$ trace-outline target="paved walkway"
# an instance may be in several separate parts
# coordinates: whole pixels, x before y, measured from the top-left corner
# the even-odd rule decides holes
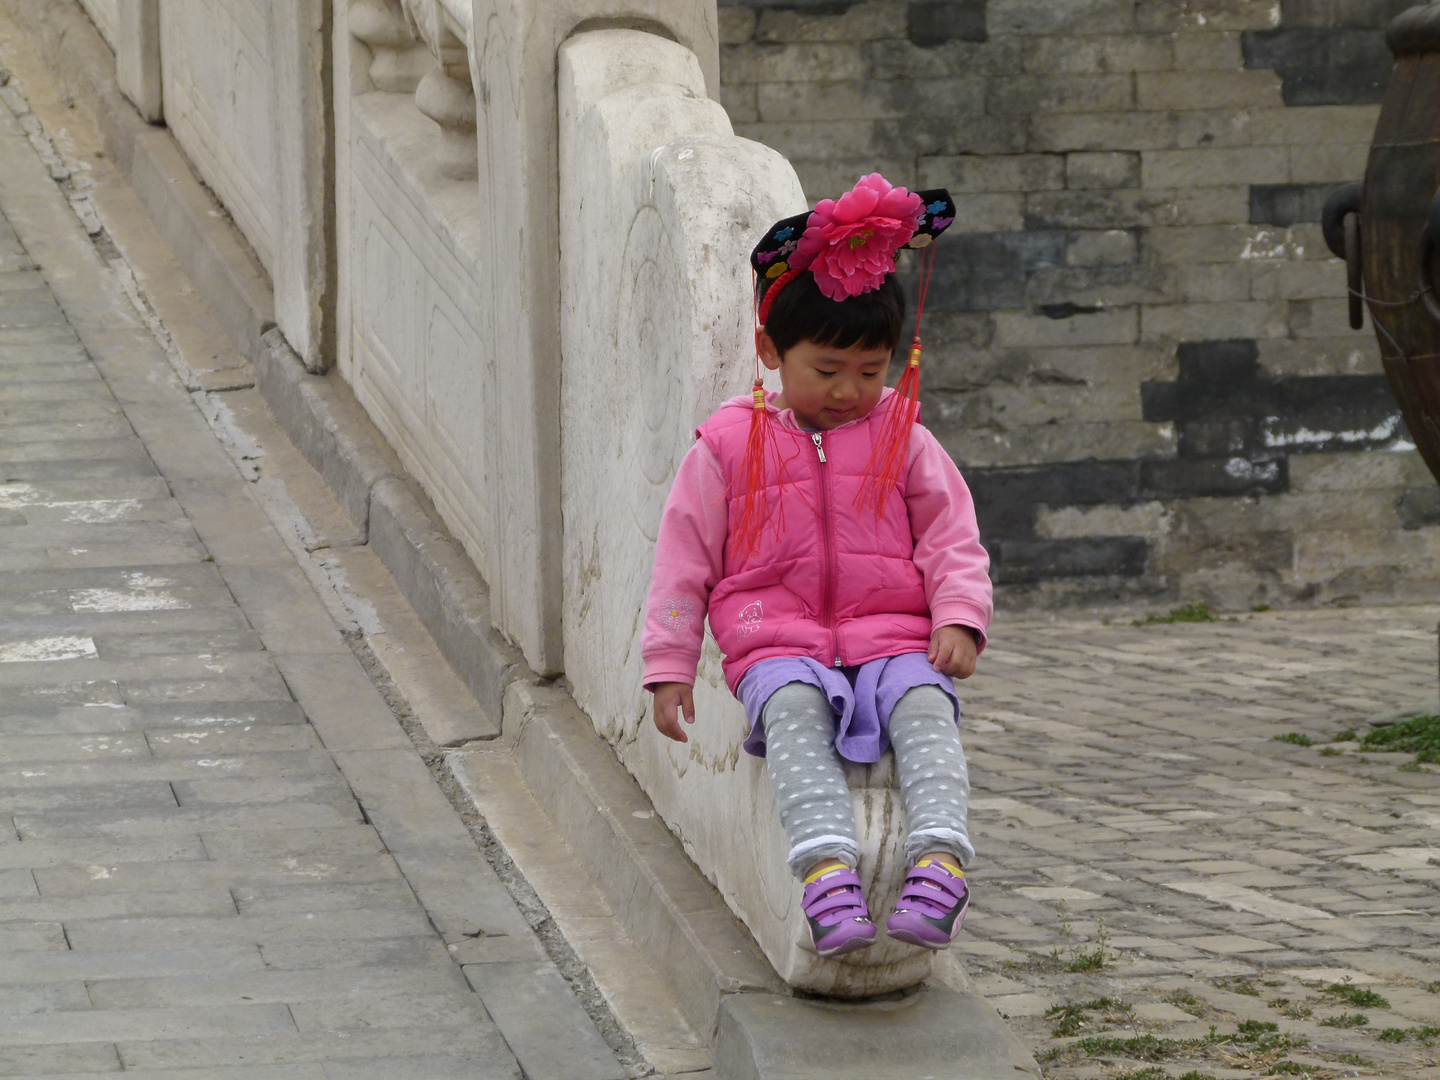
[[[976,901],[960,946],[977,987],[1006,1015],[1052,1077],[1218,1077],[1377,1075],[1440,1078],[1440,766],[1413,767],[1414,754],[1367,753],[1332,738],[1413,712],[1437,712],[1437,607],[1242,616],[1237,622],[1136,626],[1093,621],[1001,621],[966,696],[976,842]]]
[[[115,1073],[180,1080],[512,1080],[612,1080],[624,1076],[350,649],[45,171],[10,111],[0,106],[0,1076],[84,1077]]]

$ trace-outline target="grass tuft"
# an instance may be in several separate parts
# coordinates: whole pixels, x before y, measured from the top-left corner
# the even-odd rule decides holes
[[[1386,1028],[1378,1033],[1378,1038],[1382,1041],[1394,1043],[1404,1042],[1411,1037],[1428,1044],[1437,1036],[1440,1036],[1440,1026],[1425,1025],[1420,1027],[1400,1028]]]
[[[1365,734],[1360,741],[1361,749],[1382,752],[1403,752],[1416,754],[1415,763],[1440,763],[1440,715],[1418,716],[1390,726],[1373,729]]]
[[[1274,736],[1273,740],[1292,744],[1304,747],[1312,746],[1315,742],[1308,735],[1298,732],[1289,732],[1283,734]]]
[[[1208,609],[1208,605],[1202,602],[1197,602],[1175,608],[1165,615],[1151,615],[1132,621],[1132,626],[1143,626],[1163,624],[1192,623],[1211,623],[1222,621]]]
[[[1374,991],[1345,982],[1331,984],[1324,988],[1323,992],[1340,998],[1350,1004],[1362,1008],[1369,1008],[1390,1009],[1390,1003],[1382,996]]]
[[[1089,1014],[1095,1012],[1117,1012],[1128,1013],[1133,1006],[1123,1000],[1106,997],[1102,997],[1079,1002],[1068,1002],[1052,1007],[1044,1014],[1046,1018],[1053,1020],[1052,1037],[1063,1038],[1079,1034],[1082,1029],[1092,1022]]]
[[[1340,1063],[1364,1067],[1374,1068],[1374,1062],[1357,1053],[1350,1052],[1337,1055],[1332,1059]]]
[[[1368,1017],[1359,1013],[1343,1013],[1336,1016],[1323,1019],[1319,1022],[1322,1026],[1341,1028],[1353,1028],[1368,1025]]]

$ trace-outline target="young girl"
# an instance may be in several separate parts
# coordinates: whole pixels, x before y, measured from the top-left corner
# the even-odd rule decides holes
[[[855,815],[841,760],[873,763],[892,745],[909,824],[906,854],[912,868],[886,930],[892,938],[939,950],[956,938],[969,900],[962,868],[974,855],[965,824],[969,789],[952,677],[971,676],[993,611],[987,557],[979,541],[971,497],[954,463],[917,419],[919,328],[899,390],[885,388],[886,369],[901,332],[905,298],[894,273],[894,252],[902,245],[924,249],[954,218],[947,192],[909,193],[873,173],[840,199],[774,225],[751,255],[760,287],[756,341],[759,361],[780,375],[781,392],[766,395],[757,377],[753,393],[730,400],[702,426],[679,470],[661,522],[642,644],[645,687],[653,692],[655,726],[669,738],[687,742],[677,714],[694,723],[692,692],[707,613],[730,688],[744,705],[751,725],[744,749],[766,759],[815,951],[829,957],[871,945],[877,937],[858,878]],[[930,250],[922,255],[920,306],[928,280]]]

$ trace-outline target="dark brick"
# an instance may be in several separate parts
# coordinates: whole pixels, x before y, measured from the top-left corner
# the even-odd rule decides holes
[[[1312,69],[1289,73],[1283,76],[1282,94],[1287,106],[1357,105],[1380,103],[1383,99],[1390,72],[1388,64],[1383,72],[1373,69],[1332,68]]]
[[[1258,464],[1270,460],[1277,451],[1286,453],[1368,449],[1389,446],[1404,430],[1386,378],[1377,375],[1305,376],[1272,378],[1259,368],[1256,343],[1248,340],[1185,343],[1178,346],[1179,376],[1174,382],[1146,382],[1141,386],[1142,414],[1147,421],[1179,423],[1180,458],[1246,456]]]
[[[912,43],[920,47],[932,48],[954,40],[983,43],[988,37],[986,25],[986,0],[911,0],[907,10],[907,36]]]
[[[1355,27],[1383,28],[1400,12],[1414,5],[1415,0],[1281,0],[1281,26],[1288,28],[1332,28]]]
[[[1258,361],[1258,347],[1255,341],[1246,339],[1181,343],[1177,348],[1179,375],[1175,382],[1146,381],[1141,387],[1143,418],[1154,421],[1212,420],[1236,416],[1251,416],[1262,414],[1238,404],[1235,399],[1259,382],[1262,376]]]
[[[1135,502],[1138,497],[1140,466],[1139,461],[1108,461],[1091,460],[1048,465],[966,470],[966,478],[974,499],[983,537],[1032,537],[1036,514],[1040,506],[1092,505]]]
[[[1273,68],[1281,77],[1284,103],[1295,106],[1376,103],[1382,98],[1394,62],[1385,44],[1383,27],[1389,19],[1378,18],[1373,24],[1316,27],[1311,19],[1304,27],[1285,22],[1275,30],[1244,32],[1241,46],[1247,68]]]
[[[960,234],[937,246],[932,284],[926,308],[938,311],[982,311],[1025,308],[1028,277],[1035,270],[1065,266],[1066,232],[1052,230],[1027,232]],[[909,295],[914,295],[913,274],[902,275]]]
[[[1256,460],[1243,456],[1212,458],[1157,460],[1143,462],[1141,470],[1141,489],[1144,496],[1158,499],[1275,494],[1288,490],[1288,463],[1284,457]]]
[[[1328,32],[1323,30],[1296,30],[1282,27],[1274,30],[1245,32],[1242,37],[1242,51],[1246,68],[1272,69],[1282,73],[1293,70],[1321,69],[1326,65]]]
[[[991,576],[997,584],[1018,584],[1065,577],[1107,576],[1136,577],[1144,572],[1149,552],[1148,545],[1144,537],[1119,536],[1048,540],[1000,540],[986,544],[992,559]]]
[[[1289,226],[1300,223],[1315,223],[1321,221],[1321,211],[1325,201],[1333,191],[1343,185],[1336,183],[1253,185],[1250,190],[1250,208],[1249,221],[1253,224],[1266,224],[1280,226]]]
[[[1433,485],[1429,487],[1406,489],[1397,500],[1397,508],[1403,529],[1411,530],[1433,525],[1440,525],[1440,489]]]
[[[1387,385],[1382,376],[1338,376],[1289,380],[1291,396],[1288,401],[1283,399],[1276,415],[1263,419],[1259,425],[1259,441],[1264,447],[1289,453],[1352,451],[1387,448],[1406,435],[1406,428]],[[1316,387],[1302,385],[1310,382],[1328,384]]]
[[[1205,421],[1192,421],[1180,425],[1178,431],[1178,452],[1180,457],[1218,457],[1253,453],[1258,447],[1259,440],[1255,422],[1245,418],[1232,418],[1227,420]]]

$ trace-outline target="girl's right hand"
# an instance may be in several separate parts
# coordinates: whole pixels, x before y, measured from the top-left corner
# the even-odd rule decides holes
[[[689,741],[679,722],[682,711],[686,723],[693,724],[695,717],[692,685],[675,682],[665,682],[654,685],[654,721],[658,730],[668,738],[683,743]]]

